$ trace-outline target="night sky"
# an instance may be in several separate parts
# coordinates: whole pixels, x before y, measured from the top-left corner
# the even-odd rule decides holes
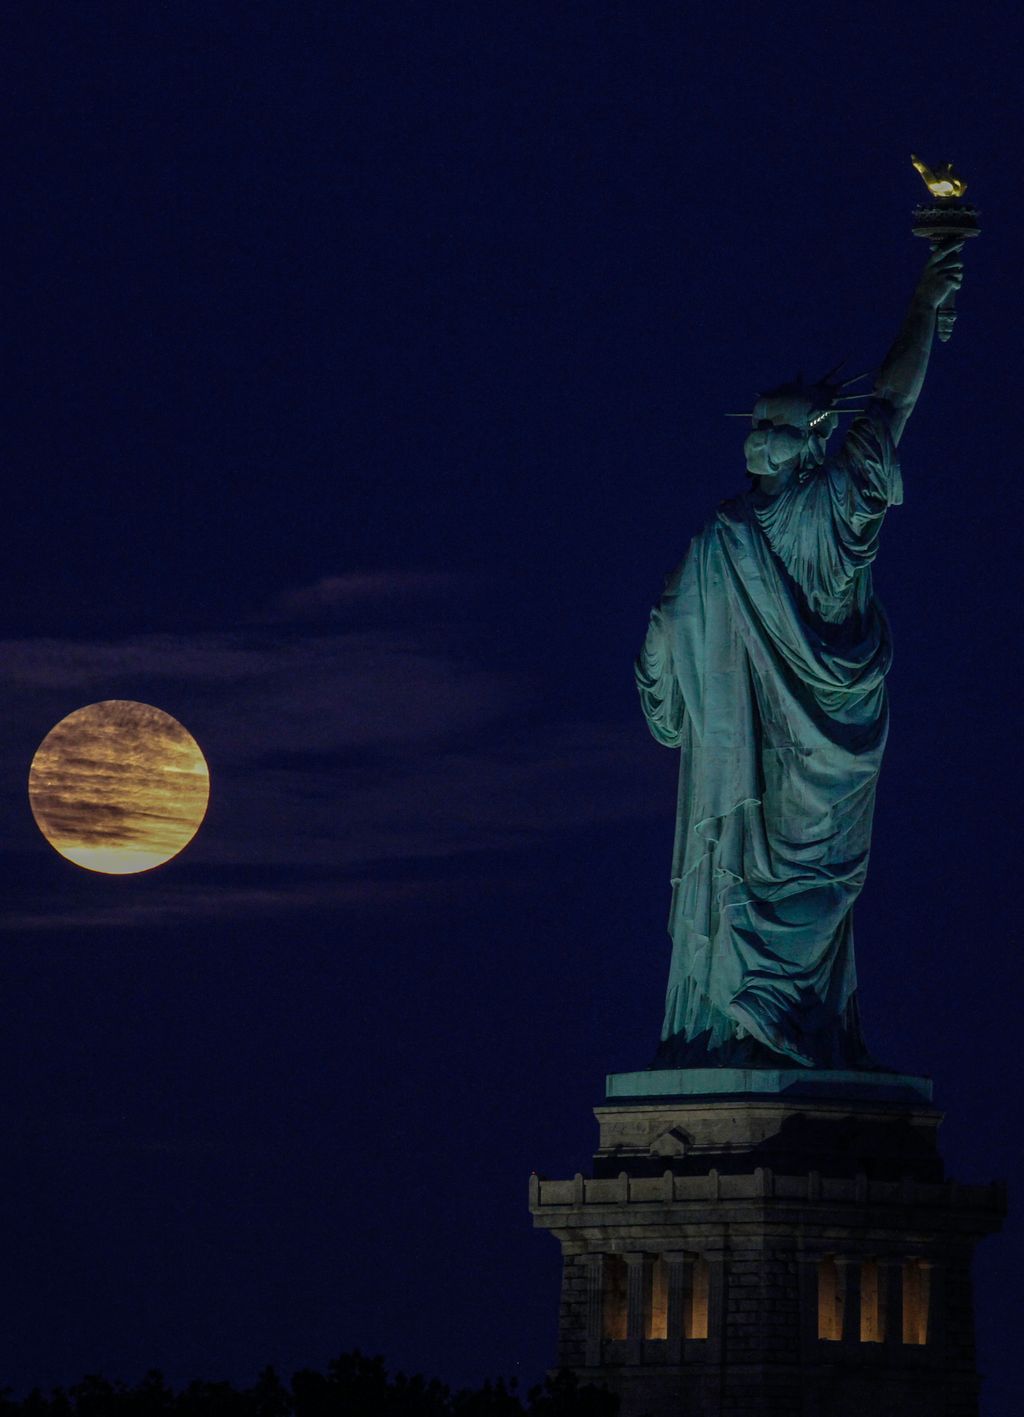
[[[69,1383],[86,1371],[253,1380],[261,1365],[317,1366],[354,1345],[459,1385],[505,1374],[533,1383],[554,1358],[559,1254],[527,1215],[527,1176],[587,1169],[605,1073],[649,1063],[663,1012],[676,758],[647,735],[630,668],[664,577],[720,500],[743,488],[742,424],[723,418],[785,378],[877,365],[896,332],[927,249],[908,229],[922,188],[908,154],[958,162],[982,211],[950,345],[940,346],[901,447],[906,503],[887,518],[875,581],[893,624],[892,718],[868,883],[856,913],[862,1016],[876,1057],[934,1077],[948,1171],[961,1181],[1010,1180],[1011,1221],[977,1252],[979,1345],[989,1417],[1015,1410],[1024,1201],[1020,1193],[1023,486],[1016,451],[1021,352],[1019,117],[1024,26],[1014,5],[697,5],[642,3],[34,3],[5,16],[6,527],[0,602],[3,1242],[0,1386]],[[107,878],[72,867],[43,841],[28,810],[27,767],[45,733],[72,709],[109,697],[150,702],[182,720],[210,762],[213,796],[205,825],[182,857],[146,875]]]

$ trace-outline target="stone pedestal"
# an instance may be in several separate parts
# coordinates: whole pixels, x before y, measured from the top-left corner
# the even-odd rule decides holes
[[[621,1417],[709,1417],[720,1414],[784,1417],[966,1417],[979,1411],[969,1267],[974,1244],[1000,1226],[1006,1202],[1002,1186],[961,1186],[945,1178],[935,1139],[940,1116],[930,1105],[928,1081],[875,1074],[848,1075],[845,1084],[803,1071],[784,1072],[762,1080],[747,1072],[735,1093],[668,1093],[681,1074],[627,1074],[609,1079],[609,1100],[596,1110],[601,1133],[592,1176],[561,1180],[532,1177],[530,1203],[535,1225],[556,1235],[564,1252],[558,1363],[621,1394]]]

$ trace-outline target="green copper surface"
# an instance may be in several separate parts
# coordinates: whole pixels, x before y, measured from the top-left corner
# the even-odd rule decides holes
[[[885,511],[902,496],[893,442],[881,420],[866,417],[854,424],[839,456],[770,497],[756,488],[725,504],[695,540],[654,611],[637,670],[642,704],[653,735],[681,751],[671,923],[673,948],[664,1038],[702,1042],[710,1060],[744,1064],[743,1041],[806,1064],[846,1068],[867,1061],[856,1018],[851,908],[866,878],[875,790],[888,724],[884,677],[892,658],[887,623],[872,590],[870,569]]]
[[[786,1095],[875,1099],[880,1100],[932,1100],[932,1080],[926,1077],[877,1071],[788,1068],[721,1068],[656,1069],[607,1075],[606,1096],[608,1101],[642,1098],[672,1098],[701,1096]]]
[[[923,384],[940,305],[962,281],[961,243],[938,248],[929,256],[900,333],[878,372],[874,388],[834,455],[825,446],[838,421],[827,410],[840,401],[837,385],[790,383],[757,400],[744,450],[752,487],[722,506],[693,541],[655,608],[635,670],[643,711],[654,738],[681,753],[669,930],[672,948],[662,1041],[654,1067],[872,1069],[858,1020],[851,909],[866,879],[876,787],[888,730],[885,678],[892,657],[887,619],[872,589],[872,569],[886,512],[903,499],[896,447]]]

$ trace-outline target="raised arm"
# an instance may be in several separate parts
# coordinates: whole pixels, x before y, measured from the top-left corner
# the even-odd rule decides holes
[[[926,263],[901,330],[880,368],[873,395],[889,418],[893,441],[898,443],[908,419],[915,406],[925,378],[935,332],[937,310],[948,293],[959,288],[962,281],[963,267],[960,253],[963,242],[933,249]]]

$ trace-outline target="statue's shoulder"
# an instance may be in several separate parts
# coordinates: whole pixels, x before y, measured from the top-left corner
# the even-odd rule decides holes
[[[754,518],[756,501],[758,496],[754,489],[748,489],[721,502],[707,526],[706,530],[716,529],[727,526],[749,525]]]
[[[680,565],[677,569],[677,576],[685,572],[700,574],[699,568],[705,566],[720,554],[723,539],[730,541],[749,539],[750,527],[757,527],[752,498],[757,495],[750,491],[746,491],[722,501],[705,524],[693,537]]]

